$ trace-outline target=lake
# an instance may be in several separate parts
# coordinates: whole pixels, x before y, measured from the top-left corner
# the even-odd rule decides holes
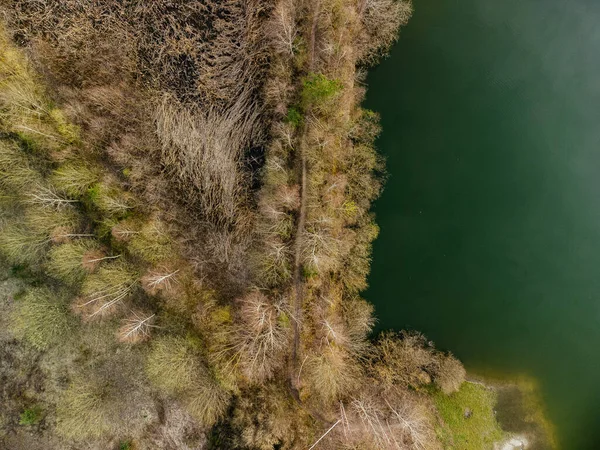
[[[538,380],[549,418],[555,424],[562,449],[600,449],[600,1],[583,0],[415,0],[415,14],[388,58],[369,73],[366,107],[381,113],[383,130],[377,146],[386,157],[389,176],[384,193],[374,207],[382,233],[375,244],[368,299],[375,304],[380,329],[418,329],[444,349],[453,351],[470,370],[531,375]]]

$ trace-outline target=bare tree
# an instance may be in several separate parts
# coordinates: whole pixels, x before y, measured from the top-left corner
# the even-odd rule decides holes
[[[293,1],[289,0],[280,0],[276,5],[271,14],[271,19],[270,24],[266,27],[269,31],[273,46],[277,52],[290,57],[294,55],[298,33],[295,16],[295,5]]]
[[[71,207],[73,204],[78,202],[77,200],[69,199],[62,196],[50,187],[46,187],[38,184],[31,192],[27,194],[27,198],[26,203],[46,208],[57,209],[57,210],[64,209]]]
[[[258,291],[254,291],[238,300],[237,318],[238,322],[233,329],[230,347],[223,350],[231,354],[230,358],[231,364],[238,365],[241,372],[245,377],[254,382],[262,382],[272,377],[276,369],[281,367],[285,360],[284,355],[290,344],[291,334],[291,329],[283,302],[274,303],[267,297]]]
[[[178,275],[181,269],[175,269],[168,267],[159,267],[149,271],[141,278],[141,283],[144,290],[151,295],[155,295],[160,292],[169,291],[173,289],[174,285],[178,283]]]
[[[119,329],[117,334],[119,341],[136,344],[150,339],[151,334],[151,330],[155,327],[154,322],[156,315],[137,311],[132,311],[130,315],[124,320],[122,325]]]

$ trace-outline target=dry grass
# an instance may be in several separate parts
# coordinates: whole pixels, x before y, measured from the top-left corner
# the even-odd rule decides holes
[[[248,113],[248,99],[240,98],[230,109],[223,111],[216,108],[205,110],[195,111],[180,104],[173,98],[165,97],[156,112],[157,133],[163,145],[162,159],[165,165],[173,171],[191,196],[196,197],[203,214],[212,224],[231,224],[237,222],[247,186],[247,174],[244,170],[242,159],[249,143],[259,138],[256,134],[260,129],[258,112]]]

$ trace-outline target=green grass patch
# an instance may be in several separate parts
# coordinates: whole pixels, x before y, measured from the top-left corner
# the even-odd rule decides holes
[[[302,125],[303,121],[303,115],[301,111],[299,109],[294,107],[290,107],[287,112],[286,121],[290,124],[295,128],[297,128]]]
[[[344,88],[342,82],[336,79],[331,79],[322,74],[312,74],[303,80],[302,98],[304,107],[312,105],[320,105],[333,98]]]
[[[24,426],[35,425],[39,423],[43,418],[43,409],[37,405],[30,408],[25,409],[20,415],[19,424]]]
[[[133,445],[131,441],[127,440],[128,441],[121,441],[119,444],[119,450],[133,450]]]
[[[459,391],[450,395],[446,395],[438,391],[432,396],[443,423],[438,432],[445,449],[450,450],[479,450],[492,449],[493,443],[502,439],[504,434],[499,425],[494,414],[494,408],[496,401],[496,392],[480,384],[465,382]],[[465,414],[468,410],[471,414]]]

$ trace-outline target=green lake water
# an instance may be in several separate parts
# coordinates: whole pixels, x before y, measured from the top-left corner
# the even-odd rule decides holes
[[[415,14],[388,58],[370,72],[367,107],[382,114],[383,133],[377,145],[386,158],[389,175],[385,191],[374,207],[382,231],[374,247],[374,257],[367,298],[376,305],[380,328],[421,330],[441,348],[453,351],[470,369],[510,374],[524,373],[537,378],[550,420],[555,424],[562,449],[600,449],[600,0],[415,0]]]

